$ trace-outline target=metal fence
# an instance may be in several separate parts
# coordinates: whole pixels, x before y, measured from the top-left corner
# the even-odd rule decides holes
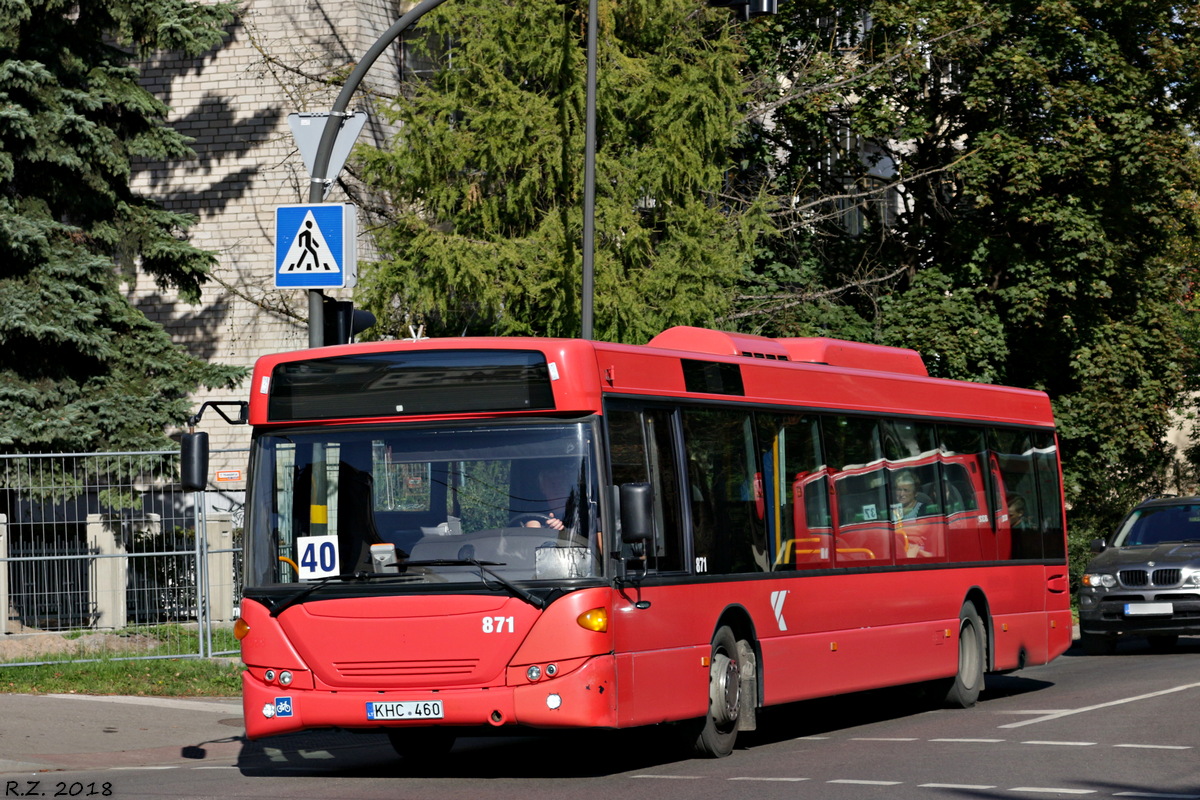
[[[185,494],[177,484],[178,452],[149,451],[145,452],[0,456],[0,667],[70,660],[201,657],[237,654],[232,631],[240,595],[242,509],[245,494],[240,471],[223,471],[226,480],[216,490]],[[245,460],[245,451],[215,451],[235,463]]]

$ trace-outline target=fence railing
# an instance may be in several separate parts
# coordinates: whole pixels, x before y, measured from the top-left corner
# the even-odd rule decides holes
[[[240,594],[242,484],[233,481],[212,492],[184,493],[177,483],[178,453],[166,451],[120,453],[0,456],[0,666],[102,658],[168,658],[231,655],[238,651],[231,633]],[[226,451],[233,459],[245,458],[241,453]]]

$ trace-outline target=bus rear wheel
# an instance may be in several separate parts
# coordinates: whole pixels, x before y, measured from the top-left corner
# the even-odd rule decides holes
[[[960,614],[958,644],[958,670],[945,695],[945,703],[946,707],[969,708],[975,705],[983,686],[986,656],[986,640],[983,622],[973,603],[967,601],[962,607]]]
[[[741,700],[741,686],[740,663],[737,640],[730,628],[723,626],[716,633],[712,641],[709,680],[709,709],[694,747],[698,755],[716,758],[724,757],[731,754],[736,741]]]

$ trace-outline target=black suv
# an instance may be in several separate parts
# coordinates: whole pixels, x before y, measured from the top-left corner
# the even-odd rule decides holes
[[[1082,646],[1087,654],[1111,654],[1120,634],[1144,635],[1155,650],[1171,649],[1179,635],[1200,635],[1200,497],[1148,499],[1133,509],[1110,538],[1093,540],[1090,547],[1097,554],[1087,566],[1079,593],[1079,620]]]

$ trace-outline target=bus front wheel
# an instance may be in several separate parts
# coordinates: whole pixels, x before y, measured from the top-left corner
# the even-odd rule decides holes
[[[986,638],[983,622],[973,603],[967,601],[962,607],[960,614],[958,645],[958,670],[945,695],[945,703],[947,707],[968,708],[973,707],[976,703],[984,683],[984,674],[986,658]]]
[[[741,704],[741,684],[740,663],[737,640],[730,628],[722,626],[712,639],[709,681],[709,709],[695,744],[697,755],[719,758],[731,755],[737,737],[739,712]]]

